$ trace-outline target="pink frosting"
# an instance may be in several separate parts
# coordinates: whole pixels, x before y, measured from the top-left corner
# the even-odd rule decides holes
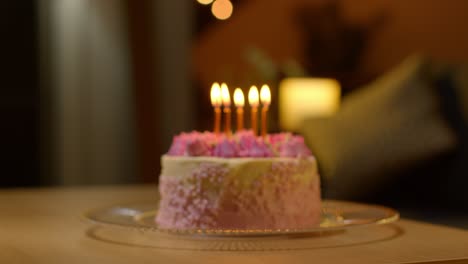
[[[306,145],[302,136],[294,135],[290,133],[286,133],[268,134],[265,138],[255,136],[253,132],[249,130],[244,130],[233,134],[230,138],[223,134],[217,135],[211,132],[198,132],[194,131],[189,133],[182,133],[174,137],[172,144],[167,155],[176,156],[210,156],[230,158],[237,157],[296,157],[311,156],[312,154]]]
[[[238,145],[231,139],[223,138],[215,147],[213,152],[213,156],[229,158],[236,157],[238,156]]]
[[[211,156],[212,154],[212,150],[210,145],[205,141],[199,139],[195,139],[187,143],[186,149],[186,153],[190,156]]]
[[[170,229],[175,228],[181,229],[204,228],[246,228],[250,229],[279,228],[310,228],[319,224],[321,212],[320,189],[320,183],[318,175],[312,176],[313,171],[309,162],[288,161],[279,161],[274,163],[247,187],[240,187],[236,178],[229,177],[230,169],[222,164],[206,162],[193,169],[190,174],[183,177],[172,177],[175,175],[162,175],[160,179],[160,192],[162,197],[156,221],[160,228]],[[310,181],[305,182],[294,176],[303,173],[311,173]]]
[[[283,141],[279,146],[279,148],[280,156],[285,157],[311,156],[311,152],[305,145],[303,137],[297,136],[291,136],[288,141]]]

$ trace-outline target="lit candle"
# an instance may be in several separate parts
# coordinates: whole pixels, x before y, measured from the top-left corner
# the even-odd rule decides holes
[[[242,91],[240,88],[236,88],[233,95],[234,99],[234,103],[237,109],[236,115],[237,117],[237,131],[239,131],[243,129],[244,127],[244,123],[243,116],[244,118],[244,113],[243,109],[245,102],[244,96]]]
[[[223,83],[221,85],[221,97],[223,106],[223,110],[225,117],[225,133],[228,135],[232,134],[231,133],[231,103],[229,90],[227,84]]]
[[[271,102],[271,95],[269,87],[266,84],[261,87],[260,94],[260,99],[262,103],[263,108],[262,106],[261,123],[262,124],[261,131],[262,135],[264,138],[267,134],[267,116],[268,108]]]
[[[214,133],[219,134],[220,130],[221,114],[221,107],[220,109],[221,103],[221,89],[219,83],[216,82],[212,84],[210,96],[211,94],[211,103],[214,108],[215,119],[214,120]]]
[[[253,131],[256,136],[257,134],[257,116],[259,101],[259,95],[258,90],[256,86],[252,86],[249,91],[248,97],[250,108],[251,106],[251,128]]]

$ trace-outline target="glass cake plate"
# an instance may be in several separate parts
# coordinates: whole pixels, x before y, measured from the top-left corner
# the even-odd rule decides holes
[[[140,231],[146,231],[159,233],[185,235],[198,235],[220,237],[227,237],[240,236],[244,237],[253,236],[264,236],[295,235],[331,232],[356,227],[360,227],[368,225],[378,225],[390,223],[399,219],[399,213],[393,209],[381,206],[334,200],[324,200],[322,203],[322,217],[320,225],[312,228],[267,229],[160,229],[154,220],[157,213],[157,201],[150,201],[118,204],[90,210],[84,214],[84,218],[95,224],[111,227],[119,227],[136,229]]]

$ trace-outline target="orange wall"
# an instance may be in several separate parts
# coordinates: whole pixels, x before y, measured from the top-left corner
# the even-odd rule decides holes
[[[397,63],[406,56],[414,52],[424,52],[439,60],[451,62],[459,62],[468,61],[468,1],[462,0],[452,0],[448,1],[436,0],[419,0],[403,1],[387,0],[359,1],[360,5],[355,5],[356,1],[347,0],[344,6],[347,16],[354,20],[361,19],[382,9],[389,13],[390,17],[388,22],[370,43],[370,47],[365,56],[365,70],[380,72]]]
[[[361,72],[374,73],[379,73],[397,63],[406,56],[414,52],[423,52],[441,60],[455,62],[468,61],[468,1],[462,0],[413,0],[409,1],[397,0],[345,0],[340,2],[345,19],[353,23],[364,23],[383,10],[389,15],[389,19],[386,23],[370,42],[365,54]],[[198,37],[193,47],[193,70],[202,85],[208,87],[214,80],[223,80],[227,78],[233,82],[240,83],[249,76],[251,70],[244,60],[245,47],[254,46],[260,48],[278,62],[293,58],[299,61],[304,58],[303,47],[303,33],[294,20],[294,9],[309,5],[320,5],[327,0],[248,0],[235,7],[234,14],[229,20],[218,22]]]

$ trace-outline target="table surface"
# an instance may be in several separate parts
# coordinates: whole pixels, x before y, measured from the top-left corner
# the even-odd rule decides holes
[[[81,213],[91,208],[127,201],[156,200],[156,186],[117,186],[4,190],[0,191],[0,263],[151,263],[308,263],[468,263],[468,231],[403,219],[393,224],[378,227],[365,227],[351,229],[343,233],[327,237],[312,237],[298,238],[303,241],[308,239],[317,241],[321,246],[290,250],[237,251],[215,250],[211,251],[195,250],[165,249],[136,246],[129,244],[106,242],[88,234],[93,226],[82,220]],[[370,236],[378,239],[366,240]]]

